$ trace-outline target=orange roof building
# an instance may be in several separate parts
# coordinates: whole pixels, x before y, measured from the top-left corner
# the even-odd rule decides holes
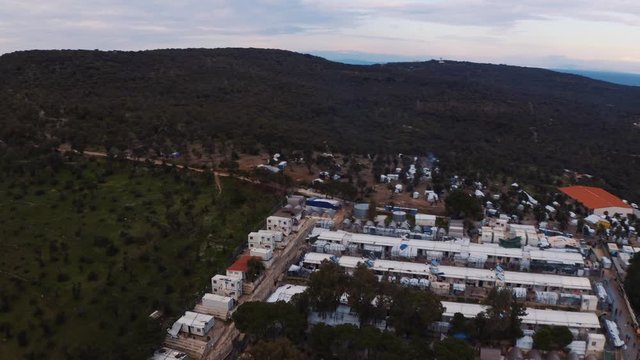
[[[597,215],[604,216],[605,211],[610,215],[617,213],[625,215],[633,212],[632,207],[614,195],[601,188],[586,186],[571,186],[558,188],[560,191],[581,204]]]
[[[247,255],[240,255],[234,263],[227,268],[226,271],[227,276],[244,279],[244,275],[248,270],[248,263],[251,258],[255,258],[261,261],[261,258],[259,257]]]

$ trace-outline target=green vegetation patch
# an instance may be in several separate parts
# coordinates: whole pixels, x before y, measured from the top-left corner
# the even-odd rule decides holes
[[[111,161],[89,161],[83,158],[54,157],[42,163],[26,161],[6,167],[0,174],[0,353],[15,358],[82,359],[92,358],[109,359],[145,358],[162,341],[165,327],[196,300],[208,287],[210,277],[225,268],[244,242],[248,232],[258,227],[277,202],[276,196],[229,179],[223,179],[220,194],[211,175],[198,175],[168,167],[155,167]],[[154,321],[147,316],[159,309],[164,316]]]

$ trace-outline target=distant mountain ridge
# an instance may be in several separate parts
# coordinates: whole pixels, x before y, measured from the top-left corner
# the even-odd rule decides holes
[[[328,61],[319,57],[278,50],[229,48],[225,49],[177,49],[131,52],[108,51],[29,51],[0,55],[0,138],[10,146],[38,143],[72,142],[76,147],[95,146],[118,150],[133,149],[144,153],[183,150],[187,144],[199,143],[206,151],[222,142],[233,143],[238,151],[255,152],[258,143],[271,151],[285,152],[296,149],[314,149],[350,153],[435,153],[452,169],[474,173],[506,174],[536,183],[551,183],[549,174],[571,168],[607,179],[607,186],[628,197],[640,197],[640,187],[633,179],[640,178],[638,128],[632,124],[640,120],[640,89],[542,69],[448,61],[434,61],[357,66]]]
[[[560,72],[573,74],[588,77],[593,79],[605,81],[617,84],[632,86],[640,86],[640,74],[628,73],[613,72],[605,71],[581,70],[571,69],[552,69],[552,70]]]

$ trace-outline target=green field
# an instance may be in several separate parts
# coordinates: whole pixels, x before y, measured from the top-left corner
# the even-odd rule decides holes
[[[28,162],[0,174],[0,358],[67,359],[138,359],[147,357],[162,340],[165,328],[207,289],[210,277],[225,268],[234,256],[234,252],[246,239],[246,234],[257,227],[277,202],[277,196],[229,179],[222,179],[222,191],[219,195],[212,177],[192,174],[166,167],[154,167],[129,163],[56,157],[39,166]],[[165,315],[159,320],[150,320],[147,315],[158,309]]]

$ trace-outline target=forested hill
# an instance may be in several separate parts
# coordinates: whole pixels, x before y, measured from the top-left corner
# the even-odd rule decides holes
[[[640,185],[636,185],[640,170],[639,128],[632,124],[640,121],[640,88],[623,86],[540,69],[446,61],[360,66],[335,63],[316,57],[278,50],[240,49],[188,49],[133,52],[69,51],[28,51],[0,56],[0,137],[8,146],[69,141],[77,147],[92,146],[152,152],[182,150],[187,144],[199,142],[210,150],[221,138],[233,142],[240,151],[254,151],[257,143],[275,151],[311,148],[341,152],[384,153],[396,152],[417,153],[434,152],[457,170],[484,170],[490,173],[514,173],[521,177],[535,177],[542,173],[568,168],[597,175],[624,196],[640,198]]]

